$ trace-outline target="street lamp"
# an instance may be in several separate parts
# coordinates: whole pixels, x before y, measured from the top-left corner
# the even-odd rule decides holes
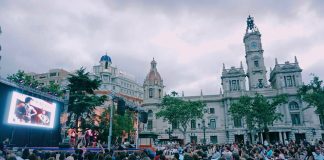
[[[166,132],[169,136],[169,141],[171,141],[172,137],[173,130],[172,130],[169,126],[167,130],[165,130],[165,134]]]
[[[202,125],[201,129],[203,129],[203,144],[206,144],[206,129],[208,129],[208,127],[207,127],[206,127],[204,118],[202,121]],[[200,128],[200,124],[198,124],[199,129]],[[210,125],[208,122],[208,126]]]

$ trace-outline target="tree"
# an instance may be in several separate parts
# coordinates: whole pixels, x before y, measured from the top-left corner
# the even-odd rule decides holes
[[[134,131],[134,124],[133,117],[133,113],[129,111],[126,111],[124,115],[114,114],[113,125],[113,135],[112,133],[113,139],[117,140],[115,139],[121,140],[120,138],[122,137],[124,133],[128,133],[129,134]]]
[[[265,132],[266,138],[269,142],[269,131],[268,126],[273,124],[274,121],[279,120],[281,119],[282,115],[282,114],[277,112],[277,106],[287,102],[287,96],[285,95],[279,95],[273,98],[271,101],[262,95],[256,93],[254,97],[245,96],[241,96],[237,102],[232,103],[229,112],[231,114],[233,118],[244,118],[246,122],[247,126],[251,134],[253,131],[252,137],[252,141],[253,139],[255,129],[256,130],[262,130]]]
[[[40,88],[40,85],[32,76],[27,74],[23,71],[22,70],[18,70],[18,72],[14,74],[10,75],[7,76],[7,79],[12,82],[17,83],[15,84],[27,86],[33,88]]]
[[[114,113],[113,122],[113,131],[112,136],[113,140],[119,139],[123,133],[128,133],[128,134],[134,131],[134,124],[133,113],[129,111],[126,111],[124,115],[121,115]],[[104,110],[100,116],[98,129],[99,128],[100,135],[99,139],[103,141],[107,140],[109,132],[109,125],[110,107]]]
[[[203,102],[199,101],[187,101],[182,99],[178,97],[176,97],[177,93],[173,91],[171,97],[171,95],[167,95],[163,97],[162,102],[162,106],[159,112],[155,113],[158,118],[162,118],[172,124],[179,124],[179,129],[182,133],[185,140],[186,136],[187,128],[191,120],[195,119],[199,119],[203,117],[203,109],[206,105]]]
[[[30,75],[21,70],[18,70],[18,72],[14,74],[7,76],[7,79],[10,81],[19,85],[27,86],[34,89],[38,89],[42,91],[56,96],[61,97],[63,96],[63,92],[60,87],[61,86],[53,82],[50,82],[50,84],[46,86],[41,85],[41,84]]]
[[[69,107],[68,111],[70,114],[70,120],[75,122],[75,126],[78,132],[79,127],[84,130],[86,126],[85,123],[81,123],[81,126],[79,126],[79,120],[80,121],[86,122],[92,124],[93,120],[93,112],[95,107],[98,106],[102,105],[106,99],[106,96],[99,96],[95,95],[94,90],[98,89],[100,85],[101,81],[96,79],[93,80],[89,78],[89,72],[85,72],[85,68],[82,67],[78,70],[77,70],[75,74],[71,74],[69,78],[68,79],[69,83],[67,87],[67,88],[70,92],[69,103]]]
[[[311,80],[309,84],[305,85],[302,86],[298,91],[298,93],[300,97],[304,101],[308,103],[308,106],[303,110],[310,108],[310,107],[314,107],[315,109],[315,113],[319,114],[320,117],[323,121],[324,119],[324,86],[322,86],[323,81],[318,78],[320,77],[315,76],[314,75],[313,80]]]

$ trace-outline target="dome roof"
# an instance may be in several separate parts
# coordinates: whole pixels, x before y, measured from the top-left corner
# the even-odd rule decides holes
[[[100,59],[100,62],[104,61],[105,62],[110,62],[111,63],[112,62],[110,57],[106,54],[107,55],[103,55]]]
[[[146,82],[147,81],[155,83],[154,82],[160,83],[162,80],[160,74],[155,70],[149,70],[151,71],[147,74],[146,78]]]
[[[157,72],[156,64],[157,64],[155,60],[153,58],[153,61],[151,63],[151,68],[149,72],[146,77],[145,82],[148,83],[153,84],[157,84],[162,85],[163,81],[162,83],[162,79],[158,71]]]

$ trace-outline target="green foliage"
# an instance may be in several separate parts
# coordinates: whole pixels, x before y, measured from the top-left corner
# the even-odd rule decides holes
[[[57,96],[62,97],[64,93],[63,92],[61,89],[60,85],[53,82],[49,82],[51,83],[47,86],[43,86],[42,90],[49,93],[54,95]]]
[[[32,76],[27,74],[23,71],[22,70],[18,70],[18,72],[14,74],[10,75],[7,76],[7,79],[17,84],[27,86],[33,88],[35,88],[39,86],[39,84]]]
[[[123,132],[130,133],[135,131],[134,128],[133,124],[134,116],[132,112],[126,110],[125,115],[119,115],[115,113],[113,116],[113,135],[112,133],[113,142],[117,137],[121,137],[123,133]],[[98,127],[100,132],[99,139],[103,141],[107,141],[107,139],[109,132],[109,128],[110,106],[109,109],[105,109],[100,116],[100,120],[99,127]]]
[[[107,140],[109,132],[109,123],[110,111],[109,109],[105,109],[101,114],[99,120],[99,127],[98,125],[99,131],[100,133],[98,139],[99,137],[99,140],[108,142]]]
[[[49,93],[53,95],[61,97],[63,96],[63,92],[58,84],[51,82],[50,83],[48,86],[44,86],[42,85],[30,75],[26,74],[24,71],[20,70],[18,70],[18,72],[14,74],[8,76],[7,79],[12,82],[17,83],[15,84],[27,86],[32,88],[41,90],[41,91]]]
[[[230,109],[229,107],[229,112],[232,116],[234,118],[245,118],[246,123],[248,128],[251,130],[254,128],[255,128],[254,117],[253,113],[254,114],[252,106],[253,98],[248,96],[241,96],[237,103],[232,103]]]
[[[122,132],[129,133],[134,132],[133,113],[129,111],[126,111],[124,115],[115,114],[114,116],[113,123],[113,138],[116,138],[122,135],[124,133]]]
[[[95,120],[92,118],[94,108],[103,104],[106,99],[106,96],[98,96],[94,94],[94,90],[98,89],[100,85],[100,81],[95,79],[91,80],[89,77],[89,72],[85,72],[85,68],[81,68],[75,72],[77,73],[75,74],[71,74],[69,78],[68,77],[69,84],[67,88],[70,92],[69,103],[69,112],[75,115],[74,117],[75,117],[74,121],[76,122],[76,126],[78,126],[78,120],[82,120],[86,119],[91,121]],[[83,129],[86,127],[82,124],[81,128]]]
[[[305,85],[302,86],[298,91],[299,96],[303,99],[302,100],[308,103],[308,107],[306,109],[311,107],[315,107],[315,112],[321,116],[322,118],[324,115],[324,86],[322,86],[323,81],[318,78],[320,77],[315,76],[314,75],[313,80],[311,80],[309,84]]]
[[[203,114],[203,109],[206,105],[203,102],[199,101],[186,101],[178,97],[176,97],[177,93],[173,91],[172,96],[168,95],[164,96],[163,100],[162,101],[162,106],[160,110],[156,115],[158,118],[162,118],[172,124],[176,124],[175,123],[179,124],[180,130],[184,134],[186,133],[187,127],[191,120],[194,119],[198,119],[202,118]]]
[[[268,125],[272,125],[274,121],[279,120],[281,119],[282,115],[281,113],[277,113],[276,110],[277,110],[277,106],[287,102],[287,95],[279,95],[275,97],[270,101],[265,97],[264,96],[257,93],[254,97],[245,96],[241,96],[237,102],[232,103],[229,112],[232,116],[234,118],[244,118],[249,129],[250,130],[256,129],[261,130],[265,130],[267,133]]]

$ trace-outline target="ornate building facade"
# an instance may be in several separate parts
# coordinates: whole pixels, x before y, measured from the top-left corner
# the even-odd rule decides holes
[[[159,139],[168,139],[169,135],[166,129],[173,128],[172,136],[186,143],[192,141],[202,143],[205,135],[206,143],[229,143],[247,141],[250,136],[245,123],[243,119],[233,119],[228,111],[232,103],[241,96],[245,95],[254,96],[256,92],[270,99],[275,96],[281,94],[288,94],[288,103],[278,106],[278,112],[283,114],[282,120],[275,121],[273,125],[269,127],[270,131],[270,140],[273,142],[278,141],[283,142],[286,140],[300,140],[305,139],[310,140],[321,139],[324,135],[322,128],[323,124],[320,123],[319,116],[315,114],[313,107],[304,111],[304,109],[307,105],[297,95],[297,90],[302,84],[302,71],[296,57],[294,62],[287,62],[280,64],[275,58],[275,66],[270,71],[270,78],[267,80],[267,71],[264,62],[263,51],[261,40],[261,34],[255,25],[253,18],[249,16],[247,20],[247,27],[243,40],[245,47],[245,53],[247,68],[245,71],[242,62],[240,66],[227,68],[223,65],[221,80],[222,80],[222,89],[218,95],[204,95],[180,97],[186,100],[201,100],[206,103],[206,108],[202,119],[191,120],[187,134],[185,139],[180,131],[177,130],[177,126],[173,126],[154,115],[159,111],[159,107],[161,103],[163,90],[164,87],[162,78],[157,70],[157,64],[154,58],[151,64],[151,68],[144,82],[144,97],[143,106],[149,114],[148,123],[143,126],[142,130],[154,132],[159,135]],[[263,138],[262,133],[259,137]]]
[[[101,85],[99,89],[101,91],[112,91],[119,94],[140,102],[143,100],[143,88],[141,84],[137,83],[134,76],[130,74],[120,70],[116,67],[113,67],[111,58],[106,54],[101,57],[98,65],[93,66],[93,71],[91,75],[92,78],[96,78],[101,80],[102,81]]]

